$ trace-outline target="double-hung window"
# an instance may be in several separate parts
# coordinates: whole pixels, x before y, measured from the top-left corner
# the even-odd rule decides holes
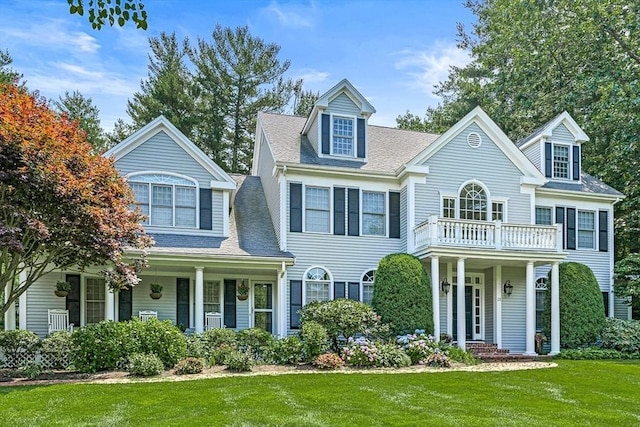
[[[442,199],[443,207],[443,217],[446,218],[452,218],[452,219],[456,217],[456,198],[452,197],[445,197]]]
[[[204,312],[208,312],[221,313],[221,302],[220,281],[204,281],[204,293],[203,297],[204,303]]]
[[[135,204],[147,218],[143,224],[156,226],[195,228],[196,224],[197,190],[195,181],[177,176],[162,174],[137,174],[129,177],[128,181],[135,197]]]
[[[492,220],[495,221],[504,221],[504,202],[492,202]]]
[[[552,225],[552,211],[550,207],[540,207],[536,206],[535,211],[535,220],[537,225]]]
[[[345,117],[335,116],[333,118],[333,129],[332,150],[332,154],[343,156],[354,156],[354,119]]]
[[[105,319],[105,280],[98,278],[86,278],[86,296],[85,303],[86,323],[89,324],[98,323]]]
[[[553,178],[569,178],[569,146],[565,145],[559,145],[553,144]]]
[[[362,235],[385,235],[385,215],[386,211],[385,204],[385,193],[379,192],[374,192],[362,191]]]
[[[582,211],[578,210],[578,243],[576,247],[586,249],[595,249],[595,212],[589,211]]]
[[[330,203],[329,188],[307,186],[305,189],[305,231],[310,232],[317,232],[330,233]]]

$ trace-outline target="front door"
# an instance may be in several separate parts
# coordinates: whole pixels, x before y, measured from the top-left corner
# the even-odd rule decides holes
[[[465,314],[466,340],[473,340],[472,308],[472,300],[473,290],[471,286],[465,286]],[[453,336],[454,340],[457,340],[457,286],[453,285],[453,294],[452,296],[453,300]]]
[[[269,283],[254,283],[253,288],[253,323],[254,327],[258,327],[267,331],[273,334],[273,285]]]
[[[177,278],[177,293],[176,291],[177,299],[177,306],[176,325],[182,325],[185,329],[189,327],[189,307],[190,303],[189,298],[189,290],[190,280],[187,278]]]
[[[480,273],[468,273],[465,277],[465,316],[466,340],[484,340],[484,275]],[[457,340],[457,286],[454,284],[457,283],[457,277],[453,276],[453,280],[454,286],[452,286],[453,320],[453,337]]]

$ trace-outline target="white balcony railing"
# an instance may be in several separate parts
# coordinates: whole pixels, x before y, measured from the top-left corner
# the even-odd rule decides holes
[[[413,228],[415,250],[430,246],[449,246],[483,248],[488,248],[502,250],[525,250],[562,251],[562,229],[560,224],[551,226],[540,225],[518,224],[503,223],[499,221],[488,222],[443,218],[433,215],[426,221]]]

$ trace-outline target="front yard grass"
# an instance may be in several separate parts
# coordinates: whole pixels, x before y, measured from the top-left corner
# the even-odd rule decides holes
[[[443,426],[479,425],[548,426],[635,426],[640,425],[640,361],[577,361],[559,360],[557,368],[524,371],[419,373],[411,374],[342,374],[336,373],[233,377],[180,382],[112,384],[73,384],[0,387],[0,426],[72,426],[93,425],[102,426],[207,425],[262,426],[268,425],[315,426],[361,425],[366,426],[434,425]]]

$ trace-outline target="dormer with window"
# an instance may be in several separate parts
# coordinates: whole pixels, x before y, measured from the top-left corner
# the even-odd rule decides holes
[[[531,135],[517,143],[520,149],[548,179],[563,181],[580,181],[581,171],[581,143],[590,140],[569,114],[565,111],[538,129]]]
[[[348,80],[344,79],[318,99],[305,123],[302,133],[302,137],[307,139],[319,157],[364,162],[367,158],[367,120],[375,112],[375,108],[362,96]]]

